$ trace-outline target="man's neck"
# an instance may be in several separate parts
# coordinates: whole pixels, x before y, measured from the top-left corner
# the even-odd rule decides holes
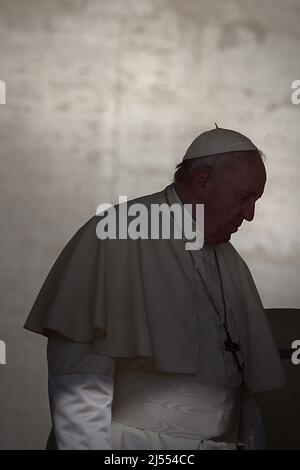
[[[174,192],[175,199],[177,199],[182,205],[187,204],[191,204],[188,199],[184,203],[184,199],[182,193],[181,191],[180,193],[180,186],[176,183],[172,183],[173,188]],[[203,248],[208,246],[205,240],[204,239],[204,243]],[[194,222],[195,222],[195,218],[192,216]],[[190,209],[189,212],[192,215],[190,212]]]

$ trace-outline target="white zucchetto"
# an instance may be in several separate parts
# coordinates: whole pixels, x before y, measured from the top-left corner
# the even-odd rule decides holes
[[[205,132],[197,136],[188,148],[183,158],[183,160],[230,152],[255,150],[259,151],[258,149],[249,138],[238,132],[229,129],[217,128]]]

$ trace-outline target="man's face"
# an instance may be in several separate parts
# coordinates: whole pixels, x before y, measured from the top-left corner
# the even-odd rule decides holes
[[[264,165],[260,156],[255,152],[243,152],[243,156],[236,152],[233,158],[233,165],[223,172],[212,177],[204,192],[204,234],[205,242],[212,245],[228,242],[232,234],[236,232],[244,220],[252,221],[254,217],[256,201],[263,195],[266,178],[266,173]]]

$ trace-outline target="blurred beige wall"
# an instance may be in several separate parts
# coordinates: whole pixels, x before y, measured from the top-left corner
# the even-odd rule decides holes
[[[300,133],[299,128],[300,106],[291,103],[291,82],[300,78],[300,4],[299,0],[160,0],[0,0],[0,79],[6,83],[6,104],[0,104],[1,212],[1,299],[0,338],[7,344],[7,365],[0,365],[0,448],[43,448],[49,426],[46,381],[45,340],[21,328],[44,279],[60,251],[77,229],[92,215],[100,202],[117,202],[119,194],[132,197],[160,190],[170,182],[174,168],[191,142],[198,133],[218,125],[245,133],[266,153],[268,181],[264,197],[258,204],[255,222],[245,224],[231,240],[251,268],[265,307],[300,307],[299,272],[300,265],[299,216],[300,177],[299,168]]]

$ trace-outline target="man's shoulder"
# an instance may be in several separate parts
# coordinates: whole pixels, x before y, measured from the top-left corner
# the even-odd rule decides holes
[[[88,240],[95,240],[99,241],[99,237],[97,237],[97,227],[102,214],[106,214],[111,210],[115,211],[115,214],[118,219],[120,208],[125,202],[128,208],[134,204],[139,204],[145,206],[147,210],[151,209],[151,204],[159,204],[166,203],[165,193],[165,189],[154,193],[143,195],[129,200],[123,201],[122,200],[115,204],[108,204],[107,210],[98,206],[97,213],[93,215],[82,224],[77,230],[73,236],[70,241],[74,241],[79,239]]]
[[[144,204],[145,206],[149,206],[152,204],[160,204],[166,202],[165,193],[165,188],[161,190],[154,193],[147,194],[130,199],[122,200],[114,204],[108,204],[107,211],[109,208],[113,208],[117,211],[119,209],[120,205],[125,203],[129,206],[135,204]],[[98,212],[91,216],[78,228],[78,232],[84,231],[92,226],[96,225],[99,220],[99,214],[104,214],[104,209],[99,205],[97,211]],[[107,205],[107,203],[104,204]]]
[[[165,188],[161,190],[153,193],[147,194],[130,199],[126,201],[128,205],[137,204],[145,204],[143,205],[157,204],[161,203],[166,202],[165,193]],[[116,207],[120,205],[120,203],[118,203],[113,206]]]

